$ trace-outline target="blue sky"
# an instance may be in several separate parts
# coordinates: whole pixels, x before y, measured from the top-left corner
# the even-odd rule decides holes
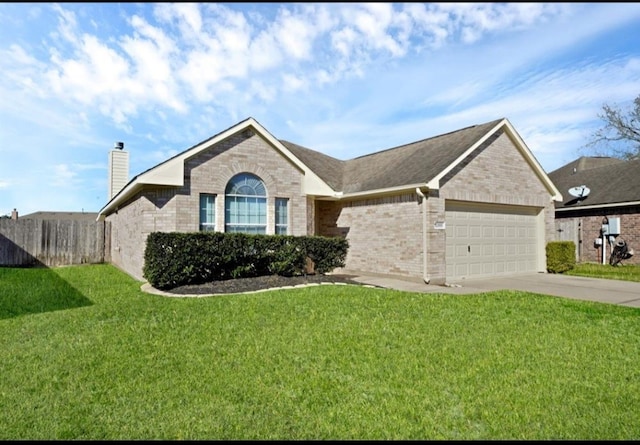
[[[0,216],[17,209],[21,216],[36,211],[98,211],[106,204],[108,153],[119,140],[129,153],[131,177],[251,116],[273,135],[344,160],[504,117],[509,119],[547,173],[582,155],[591,133],[603,124],[598,116],[604,104],[630,106],[640,92],[640,3],[240,3],[34,3],[0,3]]]

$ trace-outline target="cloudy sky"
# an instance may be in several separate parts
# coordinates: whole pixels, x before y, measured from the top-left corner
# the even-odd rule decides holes
[[[37,211],[98,211],[106,204],[108,153],[118,141],[130,152],[130,177],[252,116],[273,135],[344,160],[504,117],[509,119],[547,173],[580,156],[592,132],[603,124],[599,116],[605,103],[627,108],[640,93],[640,3],[237,3],[35,3],[0,3],[0,216],[16,208],[22,216]]]

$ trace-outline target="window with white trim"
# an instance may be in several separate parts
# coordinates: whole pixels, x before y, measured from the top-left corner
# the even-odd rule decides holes
[[[288,198],[275,198],[275,233],[278,234],[286,235],[288,231]]]
[[[242,173],[233,177],[226,186],[225,195],[225,232],[239,232],[253,234],[266,234],[266,215],[267,199],[265,186],[261,179],[252,174],[246,173]]]
[[[202,231],[215,231],[215,200],[216,196],[212,194],[200,194],[200,220],[199,229]]]

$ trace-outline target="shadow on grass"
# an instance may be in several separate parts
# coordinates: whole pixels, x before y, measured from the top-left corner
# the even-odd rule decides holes
[[[21,315],[41,313],[93,305],[93,303],[51,269],[47,268],[44,263],[6,236],[0,233],[0,319],[14,318]]]
[[[51,269],[44,267],[18,268],[13,267],[0,267],[0,319],[12,318],[23,315],[41,313],[89,306],[94,303],[87,298],[63,279]]]

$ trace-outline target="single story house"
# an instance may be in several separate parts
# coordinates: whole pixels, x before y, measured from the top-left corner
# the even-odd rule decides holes
[[[253,118],[248,118],[119,185],[113,178],[123,176],[128,157],[120,142],[110,156],[110,186],[117,191],[99,212],[98,219],[111,221],[111,261],[137,279],[142,279],[145,242],[148,234],[155,231],[182,232],[206,230],[273,234],[339,236],[348,238],[349,249],[343,273],[376,274],[440,284],[462,279],[529,272],[546,272],[546,242],[554,237],[554,202],[562,200],[562,196],[510,122],[503,118],[348,160],[341,160],[275,137]]]
[[[610,157],[591,157],[583,156],[549,173],[549,176],[566,199],[555,203],[556,234],[554,239],[574,241],[577,247],[576,252],[577,261],[608,264],[610,254],[616,240],[623,239],[637,254],[622,263],[627,264],[640,264],[640,199],[640,159],[626,161]]]

